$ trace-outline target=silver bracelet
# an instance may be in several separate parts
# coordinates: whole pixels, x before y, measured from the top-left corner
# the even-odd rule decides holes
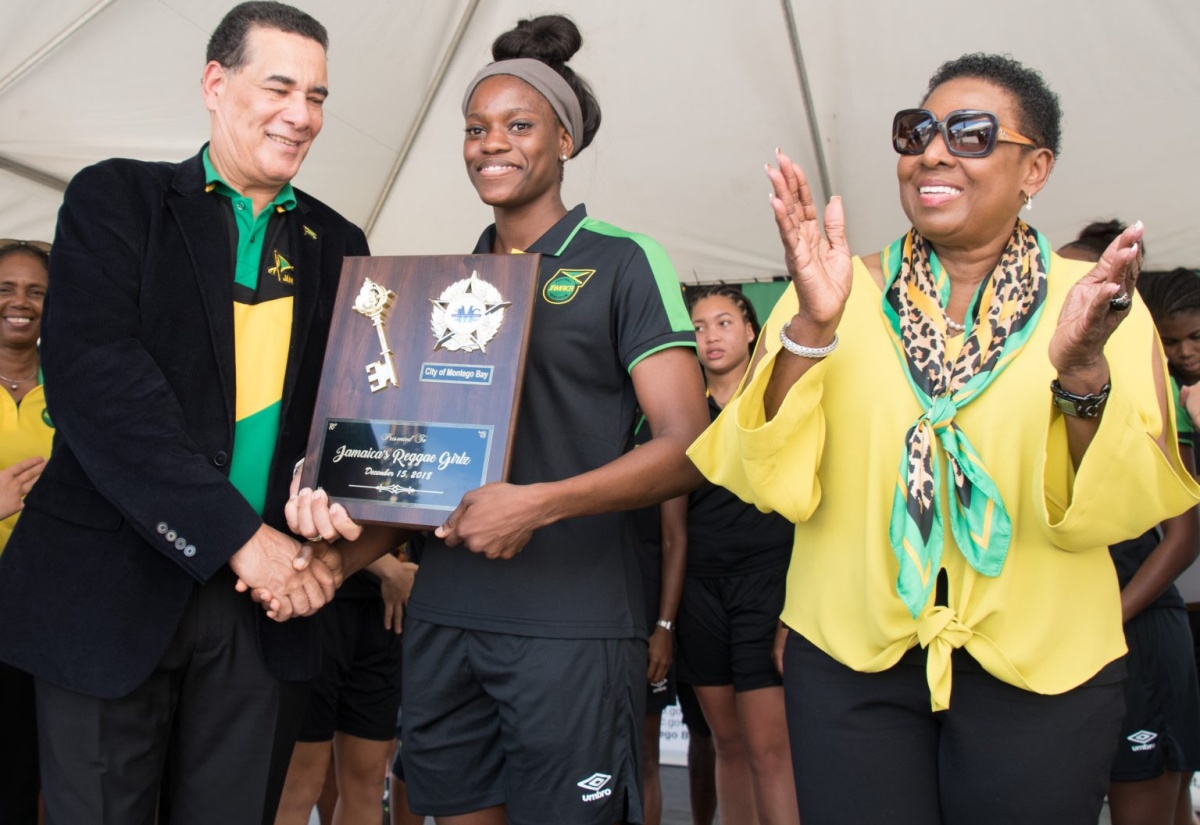
[[[791,321],[787,321],[780,331],[780,342],[787,351],[797,356],[813,359],[821,359],[829,355],[837,348],[839,341],[836,332],[831,344],[821,348],[813,348],[800,345],[788,337],[787,332],[790,327]]]

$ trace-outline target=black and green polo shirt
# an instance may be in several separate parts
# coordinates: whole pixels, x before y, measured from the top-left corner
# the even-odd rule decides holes
[[[664,250],[652,240],[589,218],[581,205],[567,214],[526,251],[542,253],[540,273],[510,473],[512,483],[525,484],[561,480],[598,468],[618,458],[630,445],[638,407],[630,372],[639,361],[666,348],[696,345],[691,323],[682,301],[677,275]],[[563,521],[537,531],[519,556],[500,564],[459,548],[451,550],[430,536],[409,608],[410,615],[428,622],[470,629],[553,638],[645,638],[646,628],[634,536],[624,512]],[[495,235],[493,226],[482,235],[475,252],[490,253]]]
[[[233,315],[234,319],[236,402],[234,445],[230,465],[230,480],[261,516],[264,509],[267,485],[280,425],[281,401],[292,328],[294,293],[294,272],[284,216],[297,205],[291,183],[286,184],[267,207],[255,216],[252,200],[231,188],[211,164],[207,147],[203,155],[207,184],[206,191],[229,200],[228,227],[236,252],[234,260]]]

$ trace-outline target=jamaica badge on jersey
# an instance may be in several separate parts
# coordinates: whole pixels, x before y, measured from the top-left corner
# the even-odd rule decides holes
[[[274,266],[268,268],[267,272],[276,278],[278,282],[286,284],[294,284],[294,276],[295,268],[277,249],[273,250],[274,262]]]
[[[546,284],[543,290],[543,297],[546,302],[557,305],[569,303],[586,284],[595,273],[595,269],[560,269],[555,274]]]

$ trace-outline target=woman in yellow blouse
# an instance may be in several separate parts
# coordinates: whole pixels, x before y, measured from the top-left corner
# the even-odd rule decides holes
[[[42,306],[48,283],[49,243],[0,238],[0,386],[4,387],[0,395],[0,553],[6,544],[25,495],[39,476],[50,451],[53,429],[45,409],[37,345],[39,339]],[[5,730],[4,747],[0,751],[0,822],[37,822],[38,771],[33,686],[29,675],[0,663],[0,725]]]
[[[783,154],[770,174],[774,210],[792,283],[764,328],[765,350],[741,392],[689,453],[707,477],[745,499],[797,522],[782,621],[786,626],[785,689],[801,820],[806,825],[847,822],[1095,825],[1122,712],[1123,642],[1118,585],[1106,548],[1194,505],[1200,490],[1179,460],[1162,356],[1148,315],[1132,303],[1140,223],[1120,235],[1095,267],[1062,259],[1018,216],[1046,184],[1059,148],[1059,107],[1040,75],[1003,56],[968,55],[939,68],[919,109],[901,110],[892,126],[901,204],[913,228],[878,255],[851,257],[839,199],[828,204],[822,233],[803,171]]]
[[[0,243],[0,383],[5,391],[0,399],[0,553],[6,543],[21,505],[20,501],[40,474],[41,467],[50,451],[53,429],[45,410],[37,345],[40,335],[41,308],[48,282],[48,256],[50,245],[44,242],[3,239]]]

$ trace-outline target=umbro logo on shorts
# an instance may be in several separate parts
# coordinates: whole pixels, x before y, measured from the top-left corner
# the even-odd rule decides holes
[[[1131,746],[1131,750],[1136,752],[1153,750],[1156,746],[1154,742],[1159,734],[1145,730],[1141,730],[1128,736],[1127,739],[1134,744]]]
[[[582,801],[587,802],[595,801],[612,795],[612,789],[604,787],[612,779],[611,775],[600,773],[594,773],[594,774],[576,784],[580,787],[593,792],[581,795]]]

